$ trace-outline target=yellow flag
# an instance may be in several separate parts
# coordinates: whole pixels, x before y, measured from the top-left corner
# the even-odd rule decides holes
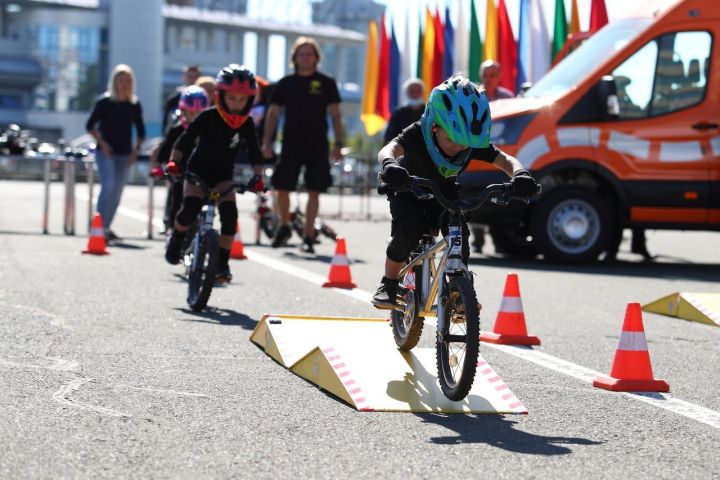
[[[571,17],[568,32],[570,34],[575,34],[580,32],[579,17],[578,7],[577,4],[577,0],[572,0]]]
[[[435,33],[433,16],[429,8],[426,7],[426,22],[423,43],[422,79],[425,86],[425,100],[427,100],[431,91],[435,86],[433,83],[433,63],[434,53]]]
[[[487,0],[487,8],[484,50],[484,59],[486,60],[491,59],[497,61],[498,59],[498,22],[497,9],[495,4],[495,0]]]
[[[378,35],[377,30],[377,25],[374,20],[369,23],[369,31],[367,41],[364,86],[362,101],[361,115],[360,116],[365,128],[367,134],[371,136],[376,134],[384,127],[385,121],[381,116],[376,114],[376,104],[379,64],[377,42]]]

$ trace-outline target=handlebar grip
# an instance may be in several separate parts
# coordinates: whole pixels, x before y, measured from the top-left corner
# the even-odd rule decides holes
[[[377,189],[378,194],[383,195],[388,195],[394,193],[393,189],[386,183],[382,182],[378,184]]]

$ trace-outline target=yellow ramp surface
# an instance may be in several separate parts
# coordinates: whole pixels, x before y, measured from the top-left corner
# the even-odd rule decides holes
[[[305,317],[281,315],[265,315],[253,332],[251,340],[265,350],[267,354],[294,373],[336,396],[361,411],[390,411],[464,413],[527,413],[527,410],[484,359],[479,358],[477,374],[472,388],[466,399],[460,402],[452,402],[445,397],[439,387],[434,348],[417,348],[410,352],[403,352],[396,347],[388,322],[384,319],[355,319],[339,317]]]
[[[715,326],[720,326],[720,293],[707,293],[677,292],[642,306],[644,311],[654,313],[670,316]]]

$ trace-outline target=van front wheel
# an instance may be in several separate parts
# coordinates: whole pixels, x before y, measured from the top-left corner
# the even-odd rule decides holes
[[[553,190],[543,197],[533,211],[530,226],[535,247],[547,260],[565,263],[584,263],[594,261],[609,245],[613,227],[608,205],[596,192],[578,187],[561,187]]]

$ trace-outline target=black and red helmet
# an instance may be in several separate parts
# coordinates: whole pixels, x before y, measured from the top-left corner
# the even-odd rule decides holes
[[[230,64],[219,72],[216,78],[216,103],[218,110],[225,121],[230,127],[235,129],[240,127],[248,117],[257,93],[257,83],[254,74],[244,66],[236,64]],[[248,95],[248,100],[244,108],[239,114],[230,113],[224,99],[225,92],[231,92],[241,94]]]

